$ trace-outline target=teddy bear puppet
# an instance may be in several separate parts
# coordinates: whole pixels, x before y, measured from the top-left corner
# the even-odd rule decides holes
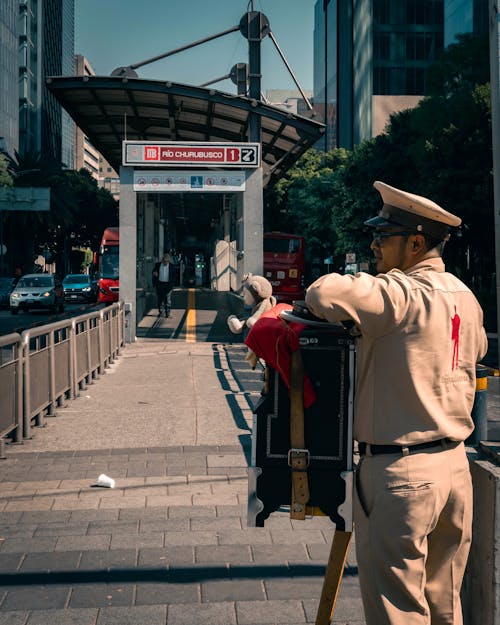
[[[228,325],[230,330],[235,334],[241,333],[245,328],[251,329],[262,314],[273,308],[276,304],[276,299],[272,294],[272,285],[267,279],[259,275],[248,274],[243,280],[242,284],[243,296],[245,305],[252,308],[251,313],[247,319],[241,320],[236,315],[230,315],[227,320]]]

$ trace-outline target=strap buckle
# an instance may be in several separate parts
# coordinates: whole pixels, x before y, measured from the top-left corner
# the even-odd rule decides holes
[[[308,466],[309,468],[310,460],[310,453],[308,449],[298,448],[290,448],[288,451],[288,464],[293,470],[298,471],[305,471]],[[294,466],[297,463],[301,463],[301,461],[305,463],[304,466],[299,468]]]

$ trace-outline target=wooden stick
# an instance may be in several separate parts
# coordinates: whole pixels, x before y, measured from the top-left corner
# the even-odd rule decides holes
[[[333,538],[332,545],[323,584],[321,596],[315,623],[315,625],[329,625],[333,617],[338,593],[349,548],[352,532],[345,532],[336,530]]]

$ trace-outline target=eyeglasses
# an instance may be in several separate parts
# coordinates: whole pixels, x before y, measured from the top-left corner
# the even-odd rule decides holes
[[[387,238],[398,236],[407,236],[416,234],[415,231],[404,230],[402,231],[382,232],[374,231],[372,232],[373,242],[377,245],[381,247],[383,244],[383,240]]]

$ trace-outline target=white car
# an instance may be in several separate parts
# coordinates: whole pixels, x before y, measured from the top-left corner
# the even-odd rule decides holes
[[[62,312],[64,311],[64,290],[61,280],[54,275],[44,274],[27,274],[20,279],[10,295],[10,310],[13,315],[18,314],[19,310],[26,310],[39,308]]]

